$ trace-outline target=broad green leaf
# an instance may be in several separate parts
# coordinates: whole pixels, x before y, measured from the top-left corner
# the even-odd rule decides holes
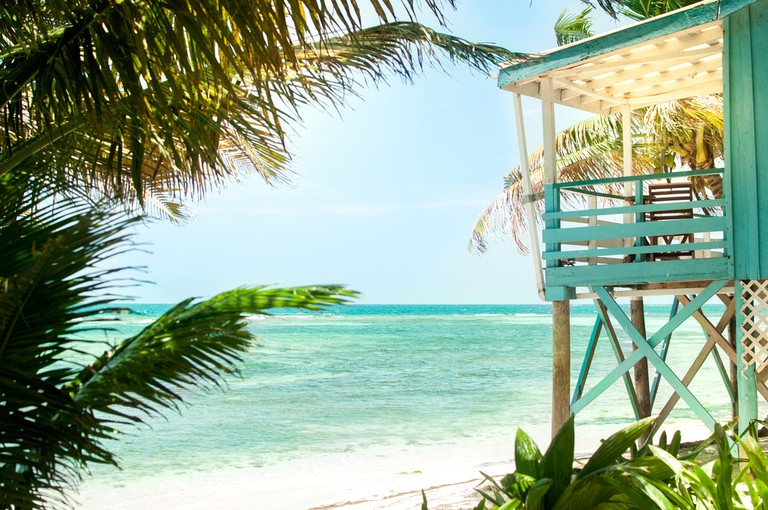
[[[531,437],[520,428],[518,428],[515,441],[515,458],[516,472],[530,476],[537,479],[542,475],[541,466],[542,456],[538,447]]]
[[[654,456],[660,460],[672,470],[676,476],[682,476],[686,468],[684,463],[676,458],[666,451],[651,445],[650,449]]]
[[[513,510],[517,508],[521,505],[522,505],[522,502],[518,500],[512,500],[500,506],[498,510]]]
[[[674,434],[672,440],[669,445],[669,447],[665,448],[669,453],[676,457],[678,456],[680,449],[682,436],[681,431],[677,430]]]
[[[546,507],[551,508],[560,497],[563,492],[570,483],[573,473],[575,430],[574,426],[574,417],[572,414],[552,440],[551,444],[543,456],[541,463],[542,476],[552,480],[552,487],[545,496]]]
[[[537,479],[527,475],[519,473],[513,473],[515,474],[506,475],[500,482],[505,493],[509,496],[521,500],[525,500],[527,494],[531,487],[536,483]]]
[[[536,483],[528,492],[525,502],[525,506],[526,510],[543,510],[547,508],[552,508],[549,506],[545,506],[544,500],[554,483],[553,479],[543,478],[536,482]]]
[[[718,506],[720,510],[731,510],[733,507],[733,500],[735,488],[733,484],[733,463],[728,438],[722,426],[716,423],[715,430],[716,443],[718,450],[718,458],[713,471],[715,474],[717,486],[716,494],[717,498]]]
[[[591,457],[582,470],[576,477],[580,479],[589,476],[593,473],[616,463],[621,457],[635,442],[641,435],[653,425],[653,418],[647,418],[631,425],[617,432],[604,441],[598,449]]]

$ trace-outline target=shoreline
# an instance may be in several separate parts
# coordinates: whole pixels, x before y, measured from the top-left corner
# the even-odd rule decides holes
[[[144,473],[140,476],[121,478],[120,471],[111,470],[111,482],[106,472],[93,479],[86,479],[75,497],[77,510],[95,510],[105,508],[124,510],[140,508],[144,510],[200,510],[214,508],[233,510],[260,508],[292,508],[310,510],[408,510],[421,508],[423,488],[431,510],[454,510],[474,508],[480,498],[474,489],[485,482],[480,472],[484,472],[497,479],[514,471],[514,433],[517,427],[510,427],[509,437],[495,439],[494,443],[505,443],[503,448],[468,439],[457,445],[423,445],[407,451],[371,451],[300,459],[262,467],[232,466],[209,470],[187,466],[174,473]],[[603,439],[620,429],[621,425],[577,427],[576,459],[588,459]],[[683,441],[704,439],[710,434],[703,425],[691,420],[672,422],[664,428],[669,433],[679,429],[684,431]],[[548,441],[539,430],[527,430],[544,452]],[[498,459],[487,463],[482,459]]]

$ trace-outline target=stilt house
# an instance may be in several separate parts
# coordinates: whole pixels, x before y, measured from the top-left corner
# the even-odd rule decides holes
[[[553,430],[557,430],[568,416],[581,410],[612,385],[622,379],[636,416],[659,415],[658,426],[681,398],[711,430],[716,420],[688,386],[708,356],[715,357],[742,430],[757,417],[757,395],[768,400],[768,193],[768,0],[707,0],[663,16],[510,63],[500,70],[498,85],[514,95],[521,161],[528,162],[521,95],[538,99],[542,104],[545,184],[543,194],[531,192],[530,169],[522,167],[539,293],[553,305]],[[711,94],[724,95],[725,152],[719,168],[684,170],[637,175],[633,173],[630,115],[634,109],[678,99]],[[602,178],[575,182],[557,182],[555,104],[603,115],[623,116],[623,168],[608,169]],[[595,300],[597,317],[575,389],[570,389],[570,301]],[[705,333],[700,352],[686,373],[675,373],[665,361],[673,331],[693,316]],[[675,303],[667,323],[655,331],[644,331],[641,297],[666,295]],[[607,335],[618,363],[601,381],[586,383],[598,339]],[[671,386],[675,393],[665,404],[654,404],[660,378]],[[710,318],[701,307],[710,300],[719,300],[726,310],[720,317]],[[537,237],[535,201],[545,201],[544,228]],[[623,353],[615,331],[621,327],[634,345]],[[721,182],[721,187],[697,185],[697,181]],[[631,314],[618,303],[630,299]],[[646,365],[656,372],[656,379],[648,378]]]

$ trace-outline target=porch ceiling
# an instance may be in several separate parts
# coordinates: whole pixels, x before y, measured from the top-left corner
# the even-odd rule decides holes
[[[565,58],[574,61],[554,68],[546,63],[564,59],[563,55],[578,55],[579,47],[590,48],[588,40],[534,55],[529,61],[509,63],[510,76],[525,74],[525,68],[535,73],[537,67],[544,67],[540,73],[505,83],[500,79],[502,89],[541,99],[542,82],[551,78],[556,103],[599,114],[617,113],[624,104],[636,108],[687,97],[723,92],[722,66],[723,44],[722,19],[717,20],[615,49],[581,59]],[[622,30],[617,30],[607,36],[620,36]],[[606,36],[590,39],[595,43]],[[502,77],[506,69],[501,70]]]

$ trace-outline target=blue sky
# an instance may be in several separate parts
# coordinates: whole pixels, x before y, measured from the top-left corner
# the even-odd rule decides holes
[[[360,303],[537,303],[532,258],[520,255],[511,241],[494,243],[483,257],[468,253],[467,244],[477,214],[501,191],[503,176],[518,163],[512,95],[497,89],[493,80],[457,67],[448,68],[449,74],[430,68],[410,86],[392,78],[390,84],[364,89],[339,114],[308,109],[292,141],[300,170],[290,185],[271,187],[254,177],[209,196],[193,206],[195,218],[181,227],[160,221],[137,229],[137,239],[149,253],[133,253],[127,262],[147,268],[143,278],[155,283],[128,290],[142,302],[175,302],[189,296],[206,296],[241,285],[291,285],[341,283],[362,292]],[[487,0],[459,2],[458,10],[448,13],[450,31],[466,39],[502,45],[513,51],[536,52],[555,46],[552,25],[566,6],[573,12],[584,7],[578,0]],[[540,143],[539,112],[534,102],[525,103],[530,149]],[[615,27],[602,13],[596,13],[598,33]],[[562,128],[575,117],[560,114]]]

